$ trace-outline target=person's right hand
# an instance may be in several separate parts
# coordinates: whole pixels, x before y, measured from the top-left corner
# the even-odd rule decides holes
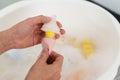
[[[60,76],[61,73],[63,60],[63,56],[61,56],[61,55],[54,52],[53,51],[49,57],[49,55],[47,50],[43,50],[41,54],[41,55],[36,62],[32,67],[29,72],[25,80],[60,80],[61,74]]]

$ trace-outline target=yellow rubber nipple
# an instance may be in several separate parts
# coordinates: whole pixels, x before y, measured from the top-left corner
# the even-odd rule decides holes
[[[47,37],[51,38],[55,36],[55,33],[50,31],[46,31],[45,33],[46,37]]]

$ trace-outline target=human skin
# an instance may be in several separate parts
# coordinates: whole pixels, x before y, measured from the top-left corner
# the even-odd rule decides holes
[[[51,64],[51,60],[50,63],[49,65],[49,61],[47,62],[45,61],[47,61],[49,57],[49,52],[47,50],[43,50],[41,53],[41,55],[36,62],[32,67],[29,72],[25,80],[60,80],[61,74],[60,76],[61,73],[63,60],[63,56],[60,55],[55,52],[52,52],[51,55],[53,59],[52,60],[53,60]]]
[[[45,17],[47,16],[39,15],[41,16],[32,17],[25,20],[15,25],[11,28],[7,30],[0,32],[0,54],[2,54],[6,51],[10,50],[11,49],[19,49],[28,47],[36,45],[41,43],[42,39],[44,36],[44,32],[40,30],[40,29],[44,23],[47,23],[52,20],[51,19],[50,17]],[[59,80],[60,78],[60,74],[62,67],[63,59],[62,55],[60,55],[57,53],[53,51],[50,56],[49,54],[48,56],[48,51],[46,50],[44,50],[42,51],[40,56],[36,62],[31,68],[26,77],[26,80]],[[66,32],[62,29],[61,30],[62,25],[58,22],[56,22],[60,29],[60,33],[63,34]],[[55,39],[59,38],[59,36],[60,35],[56,34]]]
[[[25,20],[15,25],[11,28],[7,30],[0,32],[0,54],[1,54],[8,50],[13,49],[19,49],[28,47],[41,43],[42,39],[44,36],[44,32],[40,30],[40,29],[44,23],[48,23],[51,19],[50,17],[45,17],[47,16],[39,15],[41,16],[32,17]],[[62,29],[61,28],[60,30],[61,34],[63,34],[66,32]],[[60,28],[63,26],[58,22],[57,23],[59,27]],[[59,36],[57,33],[55,37],[58,38]]]

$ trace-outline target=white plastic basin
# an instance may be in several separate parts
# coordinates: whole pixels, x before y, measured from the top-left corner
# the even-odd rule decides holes
[[[64,56],[64,60],[62,74],[61,80],[113,80],[117,72],[118,67],[120,63],[120,49],[119,45],[120,39],[119,41],[120,35],[120,28],[119,30],[120,25],[116,19],[109,13],[100,7],[96,5],[86,1],[78,0],[69,1],[65,0],[41,0],[35,1],[25,0],[27,1],[22,1],[14,4],[0,11],[0,31],[6,30],[7,29],[11,27],[17,23],[25,19],[33,16],[42,15],[48,15],[46,16],[56,15],[58,20],[62,23],[64,28],[66,31],[66,35],[57,41],[57,43],[54,49],[57,52],[63,55]],[[41,45],[36,46],[24,49],[17,50],[13,50],[6,52],[6,54],[0,56],[0,80],[24,80],[25,77],[32,64],[34,63],[40,53],[41,49]],[[69,42],[74,40],[73,44],[74,42],[79,42],[82,40],[87,39],[91,40],[95,46],[95,52],[87,59],[85,59],[81,52],[79,47],[75,47],[74,45],[70,45]]]

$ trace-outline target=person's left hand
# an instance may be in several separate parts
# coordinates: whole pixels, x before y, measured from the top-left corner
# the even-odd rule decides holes
[[[8,30],[7,31],[7,32],[10,36],[12,39],[14,43],[12,44],[16,44],[14,46],[14,48],[24,48],[28,47],[41,43],[42,37],[44,36],[44,32],[40,30],[42,26],[44,23],[48,23],[51,19],[50,17],[45,17],[47,16],[39,15],[41,16],[32,17],[25,20],[17,24]],[[60,30],[61,34],[63,34],[66,32],[62,29],[60,29]],[[63,26],[58,22],[57,23],[59,27],[60,28]],[[59,35],[56,35],[56,37],[57,39]]]

